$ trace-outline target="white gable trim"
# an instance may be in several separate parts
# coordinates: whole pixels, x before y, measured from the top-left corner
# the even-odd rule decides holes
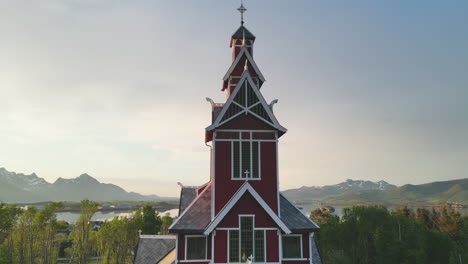
[[[207,132],[208,131],[212,130],[221,125],[233,119],[243,113],[247,113],[251,114],[270,125],[279,130],[285,133],[287,129],[280,125],[269,106],[253,81],[248,71],[244,71],[239,82],[237,84],[234,90],[224,105],[222,110],[218,116],[213,124],[206,128]],[[264,108],[268,115],[272,121],[272,123],[269,122],[260,117],[256,114],[249,110],[254,106],[247,107],[242,111],[229,118],[222,122],[221,121],[230,106],[234,101],[235,96],[236,96],[240,89],[242,89],[246,81],[248,81],[253,90],[259,99],[260,102]]]
[[[265,82],[266,81],[263,75],[260,71],[253,58],[250,54],[245,46],[241,49],[241,50],[232,64],[223,78],[223,80],[227,80],[230,76],[238,64],[240,60],[244,54],[246,55],[247,59],[251,64],[254,69],[258,75],[260,80],[263,82]]]
[[[274,212],[249,183],[247,182],[242,185],[242,186],[224,207],[215,218],[208,226],[203,233],[206,235],[210,234],[234,206],[244,194],[248,191],[256,200],[281,229],[281,230],[287,234],[293,233],[289,229]]]

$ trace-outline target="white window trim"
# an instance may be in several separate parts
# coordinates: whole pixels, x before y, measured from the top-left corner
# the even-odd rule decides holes
[[[241,133],[239,133],[240,137],[238,140],[231,140],[231,180],[238,181],[257,181],[262,179],[261,174],[261,142],[263,141],[258,141],[252,140],[252,132],[250,132],[250,139],[242,139]],[[250,153],[251,151],[250,160],[250,169],[249,171],[250,173],[248,178],[242,178],[242,174],[244,173],[242,170],[242,142],[249,142],[250,144]],[[253,150],[252,144],[254,142],[258,142],[258,147],[257,151],[258,159],[258,177],[255,178],[251,176],[253,171],[253,153],[252,148]],[[239,171],[240,175],[238,175],[238,178],[235,178],[234,171],[234,142],[239,142]]]
[[[185,235],[185,252],[184,259],[186,259],[182,261],[182,260],[179,262],[192,262],[205,261],[209,261],[208,257],[207,259],[208,240],[208,236],[206,235]],[[194,237],[201,237],[205,238],[205,259],[189,260],[187,258],[187,238],[192,238]]]
[[[289,234],[287,235],[283,235],[281,236],[281,240],[282,242],[282,238],[285,237],[299,237],[300,239],[300,251],[301,257],[299,258],[285,258],[283,254],[282,258],[282,260],[291,261],[296,261],[309,260],[303,257],[303,239],[301,234]],[[281,242],[282,247],[281,249],[282,254],[283,252],[283,243]]]
[[[227,263],[231,264],[234,263],[239,263],[237,262],[231,262],[229,261],[230,257],[230,231],[238,231],[239,236],[238,238],[239,260],[240,260],[241,238],[240,221],[241,217],[252,217],[253,219],[253,232],[252,237],[253,235],[252,246],[253,246],[252,250],[252,254],[254,258],[254,263],[268,263],[266,262],[267,256],[267,246],[266,242],[267,240],[266,235],[266,231],[269,230],[279,230],[276,228],[266,228],[258,227],[258,229],[255,225],[255,216],[257,215],[251,214],[239,214],[238,217],[238,227],[232,228],[216,228],[216,230],[226,230],[227,240]],[[265,261],[263,262],[259,262],[255,261],[255,231],[263,231],[264,239],[264,257]]]

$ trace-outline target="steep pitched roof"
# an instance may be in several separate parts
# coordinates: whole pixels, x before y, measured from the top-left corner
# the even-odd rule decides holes
[[[265,82],[265,79],[259,68],[253,59],[253,58],[244,45],[241,50],[232,64],[226,73],[223,78],[223,80],[227,80],[231,75],[234,70],[239,63],[241,59],[244,55],[257,74],[262,83]],[[225,89],[227,88],[223,88],[223,90]]]
[[[281,219],[291,231],[295,232],[314,231],[319,231],[319,226],[306,216],[295,206],[280,193],[280,217]]]
[[[242,114],[250,114],[254,116],[278,130],[282,133],[284,133],[288,130],[279,124],[270,107],[266,102],[264,98],[253,81],[248,71],[245,70],[235,88],[220,112],[217,116],[213,124],[206,128],[207,131],[211,131]],[[244,89],[248,91],[246,93],[253,92],[253,97],[254,102],[245,102],[245,104],[236,102],[237,98],[237,94],[241,91],[245,92]],[[241,96],[241,100],[245,99]]]
[[[134,264],[156,264],[159,262],[173,250],[175,249],[176,243],[176,236],[145,235],[141,235],[138,242],[138,246],[136,254]]]
[[[311,252],[313,263],[314,264],[322,264],[322,261],[319,252],[317,244],[315,238],[315,236],[312,236],[311,239],[310,243],[311,243]]]
[[[268,205],[255,190],[247,181],[242,186],[224,207],[205,229],[204,234],[207,235],[211,233],[221,221],[229,212],[244,194],[248,192],[252,195],[263,208],[265,211],[280,228],[284,232],[288,234],[292,232],[282,221]]]
[[[203,191],[180,215],[170,227],[169,230],[172,233],[178,233],[182,232],[189,233],[202,233],[211,220],[211,191],[212,187],[211,182]]]
[[[232,46],[232,40],[235,39],[245,39],[243,38],[250,40],[255,40],[256,37],[248,30],[245,26],[241,25],[232,36],[231,41],[231,48]]]
[[[181,192],[179,206],[179,215],[181,215],[192,202],[197,196],[198,195],[197,190],[198,187],[191,186],[189,187],[185,187],[185,186],[181,188]]]

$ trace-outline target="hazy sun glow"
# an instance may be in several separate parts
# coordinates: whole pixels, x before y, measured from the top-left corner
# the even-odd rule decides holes
[[[19,0],[0,2],[0,161],[0,166],[11,171],[36,174],[52,182],[58,177],[71,178],[86,172],[101,181],[117,184],[129,191],[170,196],[178,195],[177,181],[192,185],[205,183],[209,176],[209,149],[204,144],[204,128],[210,124],[210,106],[203,99],[208,96],[219,102],[226,98],[221,90],[221,79],[230,65],[229,38],[239,25],[238,1],[94,1],[54,0],[34,1]],[[253,55],[267,81],[261,90],[267,100],[280,99],[274,110],[278,120],[290,131],[280,140],[280,181],[282,189],[302,186],[333,184],[348,178],[387,181],[394,184],[417,183],[466,177],[468,166],[468,74],[468,34],[468,2],[448,3],[433,1],[413,3],[403,0],[382,2],[317,1],[299,0],[286,6],[281,0],[247,2],[246,25],[257,37]]]

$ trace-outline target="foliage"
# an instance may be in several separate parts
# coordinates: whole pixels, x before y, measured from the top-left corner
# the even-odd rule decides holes
[[[98,253],[102,258],[102,264],[123,263],[132,263],[132,251],[136,248],[138,241],[138,232],[139,228],[138,223],[131,218],[123,217],[116,217],[109,222],[105,222],[97,234],[97,247]]]
[[[134,217],[138,219],[135,220],[138,221],[141,226],[141,228],[142,234],[151,235],[157,234],[160,232],[162,221],[161,223],[161,218],[158,213],[154,210],[150,204],[145,204],[142,209],[137,210]]]
[[[13,205],[8,205],[0,202],[0,263],[11,263],[13,259],[13,242],[12,235],[14,228],[14,226],[19,216],[22,212],[21,209]]]
[[[151,204],[147,204],[130,217],[117,217],[102,224],[100,229],[93,230],[94,223],[90,220],[97,210],[98,203],[84,199],[81,203],[81,213],[77,223],[71,225],[62,220],[58,221],[56,217],[57,211],[64,207],[62,203],[48,203],[43,210],[37,210],[34,206],[23,210],[13,205],[0,204],[0,263],[55,264],[59,256],[69,258],[69,263],[93,263],[89,257],[100,257],[99,263],[105,264],[112,263],[130,264],[133,260],[133,256],[138,242],[140,230],[144,230],[145,234],[167,234],[168,228],[172,223],[173,219],[169,214],[161,217],[156,213]]]
[[[460,257],[464,262],[468,261],[466,254],[467,233],[466,226],[467,217],[462,217],[452,210],[442,209],[440,213],[435,210],[431,211],[424,209],[418,209],[415,214],[410,208],[401,208],[391,212],[384,207],[378,206],[367,207],[363,206],[357,206],[344,209],[342,218],[334,217],[315,211],[311,213],[311,217],[320,223],[321,229],[317,234],[317,241],[321,254],[324,263],[357,263],[361,264],[372,263],[419,263],[423,264],[450,263],[459,263]]]
[[[172,225],[174,219],[171,217],[169,213],[165,213],[167,214],[161,218],[161,233],[162,235],[166,235],[169,234],[168,228]]]
[[[73,242],[73,246],[71,252],[73,263],[82,264],[87,263],[87,260],[91,255],[93,249],[94,239],[95,237],[92,229],[92,225],[91,218],[97,212],[98,203],[91,201],[86,199],[86,200],[81,201],[81,214],[76,224],[74,231],[70,235],[70,237]]]

